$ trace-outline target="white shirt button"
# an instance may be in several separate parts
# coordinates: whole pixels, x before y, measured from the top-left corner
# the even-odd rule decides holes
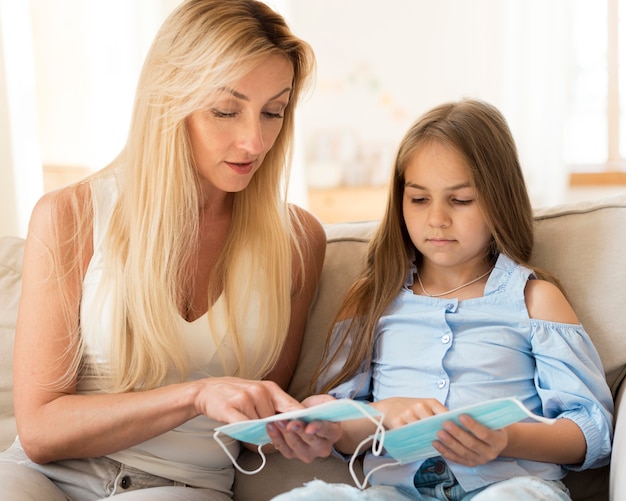
[[[437,385],[439,389],[441,389],[445,388],[446,384],[447,384],[446,380],[442,379],[440,381],[439,379],[438,385]]]
[[[450,342],[451,338],[451,336],[447,334],[445,334],[441,339],[442,344],[448,344]]]

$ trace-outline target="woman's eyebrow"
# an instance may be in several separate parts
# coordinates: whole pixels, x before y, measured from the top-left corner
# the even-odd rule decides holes
[[[223,88],[219,90],[229,93],[235,97],[242,100],[251,101],[249,97],[233,89],[227,88]],[[284,94],[291,91],[291,87],[286,87],[275,95],[268,99],[269,102],[278,98]]]

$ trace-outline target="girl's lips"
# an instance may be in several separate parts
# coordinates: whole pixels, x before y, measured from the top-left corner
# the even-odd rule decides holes
[[[454,240],[448,239],[438,238],[435,238],[431,239],[426,240],[431,244],[437,246],[443,246],[451,243]]]

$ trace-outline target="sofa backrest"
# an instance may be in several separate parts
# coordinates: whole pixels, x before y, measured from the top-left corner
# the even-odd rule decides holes
[[[626,195],[608,199],[557,206],[536,211],[536,237],[533,263],[555,274],[560,280],[580,320],[586,328],[600,353],[611,389],[615,393],[626,372]],[[378,223],[370,222],[340,223],[326,226],[328,244],[322,277],[315,301],[310,310],[300,360],[289,391],[298,399],[305,398],[312,374],[321,357],[326,335],[342,296],[361,270],[364,263],[367,244]],[[0,433],[7,429],[1,421],[13,421],[12,392],[12,356],[14,332],[21,282],[23,239],[10,237],[0,237]],[[13,438],[15,426],[11,424],[11,430],[0,437],[0,446]]]
[[[536,230],[535,249],[531,263],[554,274],[560,280],[571,303],[597,348],[602,360],[609,384],[614,393],[624,377],[626,360],[626,195],[600,200],[565,204],[535,211]],[[327,224],[327,252],[317,299],[311,309],[301,356],[289,391],[299,400],[305,396],[314,369],[319,362],[327,333],[342,296],[364,265],[367,244],[377,226],[377,222]]]
[[[24,240],[13,237],[2,237],[0,241],[0,450],[12,442],[15,437],[15,425],[13,415],[12,366],[13,345],[17,312],[21,288],[21,274]]]

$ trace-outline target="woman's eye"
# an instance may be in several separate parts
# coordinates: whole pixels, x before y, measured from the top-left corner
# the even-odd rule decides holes
[[[284,117],[283,113],[279,112],[273,112],[265,111],[267,112],[263,112],[263,115],[268,118],[273,119],[283,119]]]
[[[236,112],[230,112],[222,111],[214,108],[210,110],[212,111],[211,112],[215,117],[220,118],[228,118],[236,116]]]
[[[423,197],[412,197],[411,200],[412,203],[416,204],[420,204],[425,203],[427,199]]]

